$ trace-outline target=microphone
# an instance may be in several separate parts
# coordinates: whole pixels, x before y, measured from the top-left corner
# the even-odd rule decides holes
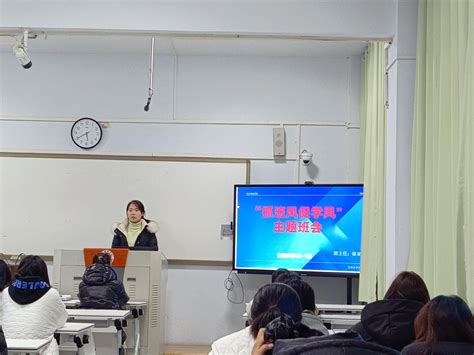
[[[151,100],[151,96],[149,96],[147,100],[147,102],[145,106],[144,107],[144,111],[147,112],[149,111],[149,108]]]

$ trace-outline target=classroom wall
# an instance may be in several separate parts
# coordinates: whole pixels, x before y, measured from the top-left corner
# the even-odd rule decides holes
[[[326,58],[272,58],[158,57],[155,75],[155,91],[150,112],[143,111],[147,88],[146,55],[94,54],[35,54],[35,66],[29,72],[20,68],[9,53],[1,53],[3,103],[0,109],[1,149],[5,151],[64,152],[79,152],[69,138],[70,124],[77,118],[87,116],[112,123],[105,133],[104,142],[94,151],[103,154],[116,154],[239,157],[251,159],[256,181],[293,182],[311,180],[319,182],[354,182],[359,180],[358,146],[358,97],[360,77],[360,57]],[[272,128],[284,123],[286,134],[287,160],[273,161]],[[302,148],[314,153],[314,166],[300,167],[294,162]],[[266,178],[262,169],[272,169]],[[16,139],[19,133],[24,139]]]
[[[34,67],[28,71],[21,69],[12,57],[10,49],[0,54],[0,151],[53,152],[79,152],[69,139],[69,128],[77,117],[90,116],[111,123],[97,152],[103,154],[234,157],[251,159],[251,183],[296,183],[311,180],[318,182],[359,182],[359,106],[360,60],[359,56],[302,58],[199,56],[178,57],[158,55],[156,59],[155,92],[149,114],[143,111],[148,85],[148,56],[145,49],[142,53],[105,53],[101,51],[66,53],[59,48],[53,53],[34,53]],[[403,27],[403,21],[396,22],[396,14],[403,0],[318,0],[295,2],[291,0],[259,1],[234,0],[126,1],[122,2],[65,0],[43,1],[0,0],[0,28],[47,28],[55,30],[108,32],[137,31],[234,34],[238,33],[274,36],[309,36],[384,39],[393,37],[398,26]],[[218,266],[170,266],[167,294],[167,343],[208,344],[216,338],[241,328],[244,305],[230,303],[223,285],[230,268]],[[309,278],[319,303],[344,303],[346,294],[344,278]],[[287,159],[273,160],[272,128],[282,124],[286,127]],[[270,277],[261,275],[241,275],[245,301],[249,300],[260,286],[269,281]],[[297,158],[303,148],[314,153],[314,165],[300,168]],[[242,298],[240,286],[228,295],[237,302]],[[202,296],[190,302],[190,293]]]
[[[82,54],[78,53],[36,53],[34,67],[29,71],[19,69],[9,53],[0,53],[1,88],[3,103],[0,109],[0,151],[80,152],[70,141],[69,130],[73,121],[80,116],[91,116],[101,121],[111,121],[110,127],[105,132],[104,142],[94,151],[101,154],[241,157],[251,159],[251,183],[294,183],[306,181],[344,183],[359,182],[359,153],[358,105],[360,74],[360,57],[323,58],[214,57],[194,56],[184,57],[158,56],[155,72],[155,91],[150,112],[146,115],[143,111],[147,87],[147,56],[111,53]],[[166,315],[167,323],[166,342],[180,344],[210,344],[214,339],[241,328],[244,305],[228,302],[224,282],[231,268],[211,266],[171,266],[169,272]],[[316,290],[319,303],[345,303],[345,279],[329,278],[311,278],[310,282]],[[273,160],[272,127],[284,124],[287,142],[287,160]],[[269,276],[241,275],[245,301],[251,299],[258,288],[269,280]],[[297,158],[299,150],[304,148],[314,153],[314,166],[300,168]],[[241,300],[241,287],[229,293],[233,300]],[[203,295],[190,303],[191,294]]]

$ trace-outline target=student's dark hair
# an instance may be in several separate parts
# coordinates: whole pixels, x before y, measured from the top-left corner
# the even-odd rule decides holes
[[[302,317],[302,310],[300,301],[297,292],[287,285],[280,283],[272,283],[262,286],[257,292],[253,300],[250,316],[251,333],[255,339],[259,330],[259,329],[264,327],[269,323],[276,318],[281,317],[284,313],[291,317],[293,321],[299,323]]]
[[[17,270],[16,278],[31,277],[38,277],[49,285],[50,283],[46,264],[42,258],[38,256],[34,255],[28,255],[23,258],[20,263]]]
[[[301,276],[298,273],[294,272],[290,272],[286,273],[283,273],[277,276],[275,280],[275,282],[284,283],[284,284],[288,284],[293,281],[297,280],[301,280]]]
[[[111,265],[111,256],[109,253],[101,252],[94,255],[93,259],[93,263],[96,264]]]
[[[414,272],[405,271],[398,274],[391,284],[384,297],[384,300],[395,299],[404,299],[418,301],[424,304],[428,302],[430,299],[429,293],[425,283],[421,277]]]
[[[291,273],[288,270],[284,268],[280,268],[273,271],[271,277],[271,281],[272,283],[277,282],[277,278],[281,276],[282,275]]]
[[[4,289],[10,285],[12,278],[11,271],[9,266],[4,260],[0,260],[0,292],[4,291],[2,290]]]
[[[436,297],[422,307],[417,316],[414,323],[416,339],[417,342],[426,342],[428,346],[427,350],[430,354],[437,342],[464,342],[474,344],[474,324],[472,312],[464,300],[457,296],[446,296],[442,295]]]
[[[127,212],[130,206],[131,205],[135,205],[144,216],[145,214],[145,209],[144,205],[141,201],[137,200],[132,200],[127,204],[126,211]]]
[[[292,280],[287,284],[294,289],[297,293],[300,299],[301,304],[303,310],[309,310],[313,312],[315,311],[315,296],[314,291],[310,285],[306,282],[300,279],[301,280]]]

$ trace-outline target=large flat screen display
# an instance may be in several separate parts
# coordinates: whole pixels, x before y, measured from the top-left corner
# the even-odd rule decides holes
[[[233,268],[240,272],[270,272],[279,268],[283,268],[304,273],[343,275],[358,274],[360,270],[361,240],[363,201],[363,185],[236,185],[234,189],[234,235]]]

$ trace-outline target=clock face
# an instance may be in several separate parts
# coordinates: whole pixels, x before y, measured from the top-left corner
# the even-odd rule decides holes
[[[91,118],[81,118],[74,123],[71,129],[71,137],[74,143],[79,147],[83,149],[89,149],[93,148],[98,145],[102,137],[102,129],[99,123],[95,120]]]

